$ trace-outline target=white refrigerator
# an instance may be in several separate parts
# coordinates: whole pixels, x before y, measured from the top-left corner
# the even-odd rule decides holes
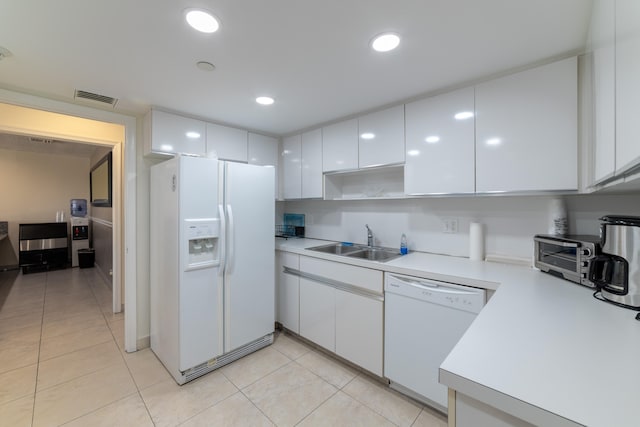
[[[274,235],[274,168],[221,161],[208,158],[177,156],[151,167],[150,186],[150,318],[151,348],[180,385],[272,343],[275,322]]]

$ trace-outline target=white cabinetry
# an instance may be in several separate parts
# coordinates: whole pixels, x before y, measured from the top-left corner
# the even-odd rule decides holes
[[[279,141],[275,138],[249,132],[248,137],[248,163],[251,164],[266,166],[270,166],[276,168],[275,179],[275,191],[274,198],[278,199],[278,188],[279,164],[278,160],[279,154]]]
[[[475,165],[474,88],[470,87],[442,95],[410,103],[405,106],[406,130],[406,146],[405,181],[404,186],[406,194],[415,195],[424,194],[473,193],[475,189]]]
[[[301,194],[302,198],[322,198],[323,194],[322,155],[322,132],[320,128],[312,131],[301,134],[302,169],[301,174]]]
[[[593,173],[594,182],[597,183],[613,176],[615,171],[615,44],[615,2],[610,0],[594,0],[591,24],[591,47],[593,58],[593,87],[594,113],[593,128],[594,132]]]
[[[241,162],[247,162],[248,158],[247,154],[248,150],[248,132],[244,130],[233,128],[211,123],[206,123],[206,148],[207,154],[215,153],[217,158],[221,160],[227,160]]]
[[[352,119],[327,126],[322,128],[322,163],[324,172],[333,172],[345,170],[354,170],[358,168],[358,119]]]
[[[393,164],[397,164],[404,163],[405,159],[404,118],[404,104],[384,110],[369,114],[358,118],[359,146],[359,167],[361,168]]]
[[[300,333],[299,322],[299,276],[286,272],[285,267],[295,270],[299,270],[299,255],[286,252],[277,252],[276,263],[277,261],[277,290],[278,294],[277,299],[277,321],[281,323],[284,327],[296,333]]]
[[[300,261],[300,335],[379,376],[383,375],[383,309],[382,272],[365,268],[309,257],[301,256]]]
[[[145,154],[169,154],[184,153],[198,155],[206,155],[206,123],[202,121],[154,109],[151,109],[144,118],[145,139],[144,137]]]
[[[283,199],[297,199],[301,198],[302,193],[301,182],[301,135],[294,135],[284,139],[282,145],[283,189]]]
[[[615,89],[616,141],[615,154],[616,174],[620,174],[638,164],[640,160],[640,135],[638,121],[640,113],[640,2],[636,0],[616,0],[616,7],[615,36],[616,41],[615,50]]]
[[[502,192],[568,190],[577,190],[577,60],[575,57],[497,79],[476,86],[476,191],[481,192]]]
[[[301,278],[300,281],[300,335],[330,351],[335,352],[335,292],[333,288],[323,283]]]
[[[382,301],[335,289],[335,352],[340,356],[379,376],[382,376],[383,356],[383,335],[380,330],[383,326],[383,305]]]

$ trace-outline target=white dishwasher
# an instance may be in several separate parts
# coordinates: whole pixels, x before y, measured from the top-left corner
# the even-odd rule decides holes
[[[446,412],[448,396],[447,387],[439,383],[439,367],[483,307],[486,300],[486,290],[397,274],[385,273],[385,321],[384,374],[391,382],[392,387],[432,406]]]

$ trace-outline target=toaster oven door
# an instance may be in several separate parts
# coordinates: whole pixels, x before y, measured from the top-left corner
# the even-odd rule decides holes
[[[576,242],[564,242],[542,239],[536,239],[536,267],[548,267],[544,270],[550,269],[578,277],[580,272],[579,259],[579,250],[580,244]]]

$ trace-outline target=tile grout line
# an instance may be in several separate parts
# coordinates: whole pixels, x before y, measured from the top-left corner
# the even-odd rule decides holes
[[[49,273],[48,270],[45,274],[44,294],[42,306],[42,315],[40,327],[40,338],[38,344],[38,354],[36,364],[36,376],[34,386],[33,396],[33,400],[31,422],[31,427],[33,427],[35,418],[35,411],[38,379],[40,364],[40,358],[42,343],[42,337],[44,326],[44,316],[48,285],[48,279]]]

